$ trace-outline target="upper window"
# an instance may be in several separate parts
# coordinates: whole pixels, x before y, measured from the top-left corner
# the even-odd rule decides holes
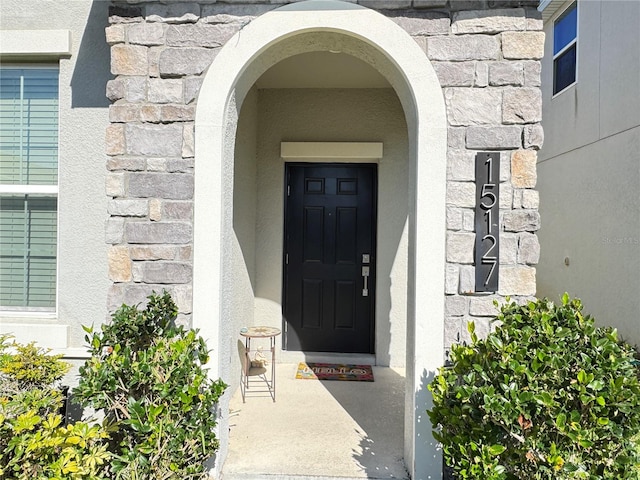
[[[56,298],[57,205],[58,177],[58,69],[3,66],[0,70],[0,310],[55,311]]]
[[[553,58],[554,68],[553,93],[555,94],[560,92],[576,82],[577,39],[577,1],[570,5],[554,23],[553,43],[554,41]]]

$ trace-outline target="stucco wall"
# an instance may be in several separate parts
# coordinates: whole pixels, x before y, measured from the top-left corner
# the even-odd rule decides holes
[[[0,317],[0,330],[10,330],[22,342],[37,340],[40,345],[52,348],[71,357],[84,355],[84,335],[80,325],[101,324],[107,318],[106,299],[109,282],[107,275],[107,249],[104,241],[107,212],[107,200],[105,196],[105,153],[104,133],[108,123],[108,101],[105,94],[106,84],[109,78],[109,48],[104,41],[104,29],[108,23],[108,3],[82,0],[65,3],[64,8],[57,2],[43,1],[6,0],[0,3],[0,26],[2,30],[69,30],[71,34],[71,56],[59,59],[59,183],[58,206],[58,270],[57,311],[54,318],[43,318],[36,314],[17,317],[4,312]],[[14,57],[9,60],[3,59],[3,64],[24,62],[26,58]],[[35,63],[42,61],[58,63],[55,59],[36,58]],[[56,326],[51,329],[41,327],[42,323]]]
[[[256,319],[261,323],[282,327],[282,255],[284,162],[280,156],[280,142],[285,141],[367,141],[384,142],[384,157],[379,164],[376,313],[376,360],[379,365],[403,366],[406,336],[407,236],[406,228],[408,201],[408,156],[407,133],[403,110],[393,89],[265,89],[259,91],[258,188],[258,200],[256,240]]]
[[[578,13],[578,40],[577,83],[552,98],[553,64],[552,60],[553,18],[544,25],[547,38],[543,69],[543,122],[545,130],[545,144],[539,155],[538,173],[543,223],[539,234],[542,252],[538,269],[539,295],[556,299],[565,291],[582,299],[587,312],[592,313],[600,324],[617,326],[622,336],[636,344],[640,343],[638,316],[640,309],[640,167],[638,159],[640,140],[640,38],[637,31],[640,20],[640,4],[636,2],[612,1],[605,5],[600,2],[579,2]]]

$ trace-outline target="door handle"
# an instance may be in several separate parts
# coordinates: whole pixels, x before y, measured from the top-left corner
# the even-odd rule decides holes
[[[368,266],[362,266],[363,287],[362,296],[367,298],[368,294],[368,280],[370,273],[370,267]]]

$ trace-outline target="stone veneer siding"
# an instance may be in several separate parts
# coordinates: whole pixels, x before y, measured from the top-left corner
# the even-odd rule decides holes
[[[531,298],[536,292],[535,266],[540,255],[536,232],[540,226],[538,193],[535,189],[537,153],[542,144],[540,72],[544,41],[542,22],[533,0],[470,1],[462,0],[361,0],[354,2],[377,10],[395,22],[417,41],[433,65],[442,86],[448,121],[447,187],[446,210],[447,227],[445,301],[445,349],[455,342],[468,339],[466,322],[473,319],[479,332],[489,332],[489,320],[496,312],[493,300],[503,301],[506,294],[519,301]],[[252,2],[245,0],[158,3],[131,0],[112,4],[105,38],[111,47],[111,72],[116,77],[107,84],[110,123],[106,133],[108,179],[105,186],[109,199],[106,238],[109,248],[109,276],[113,283],[107,300],[111,311],[123,303],[140,303],[151,290],[169,289],[178,304],[182,322],[189,324],[192,307],[192,268],[194,157],[194,120],[197,96],[205,71],[225,42],[255,17],[291,1]],[[474,294],[474,215],[475,197],[474,164],[477,151],[501,151],[500,242],[500,291],[497,295]]]

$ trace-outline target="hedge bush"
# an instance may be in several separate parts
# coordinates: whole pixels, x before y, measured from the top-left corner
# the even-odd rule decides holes
[[[10,336],[0,336],[0,479],[7,480],[57,479],[62,480],[102,480],[110,455],[105,441],[108,436],[107,432],[98,425],[92,425],[82,422],[65,425],[60,411],[65,399],[57,385],[70,366],[61,360],[61,356],[55,356],[33,344],[23,345],[10,341]]]
[[[451,353],[451,364],[442,369],[429,386],[435,404],[428,413],[435,427],[434,436],[442,443],[445,460],[458,479],[510,480],[515,479],[590,479],[638,479],[640,459],[640,393],[639,370],[634,361],[634,349],[618,339],[616,329],[596,328],[591,317],[583,315],[581,302],[565,294],[559,306],[545,299],[523,305],[509,303],[501,308],[496,329],[483,340],[475,336],[473,323],[469,325],[472,341],[471,345],[453,345]]]
[[[215,434],[217,402],[227,386],[221,380],[210,381],[205,366],[210,356],[204,341],[195,330],[189,330],[175,324],[178,309],[167,292],[162,295],[152,294],[144,308],[124,305],[112,315],[112,321],[97,332],[85,326],[91,357],[80,370],[80,382],[74,393],[76,399],[84,406],[103,410],[112,430],[111,450],[116,456],[111,465],[116,478],[135,479],[199,478],[205,476],[205,462],[218,448],[218,440]]]

